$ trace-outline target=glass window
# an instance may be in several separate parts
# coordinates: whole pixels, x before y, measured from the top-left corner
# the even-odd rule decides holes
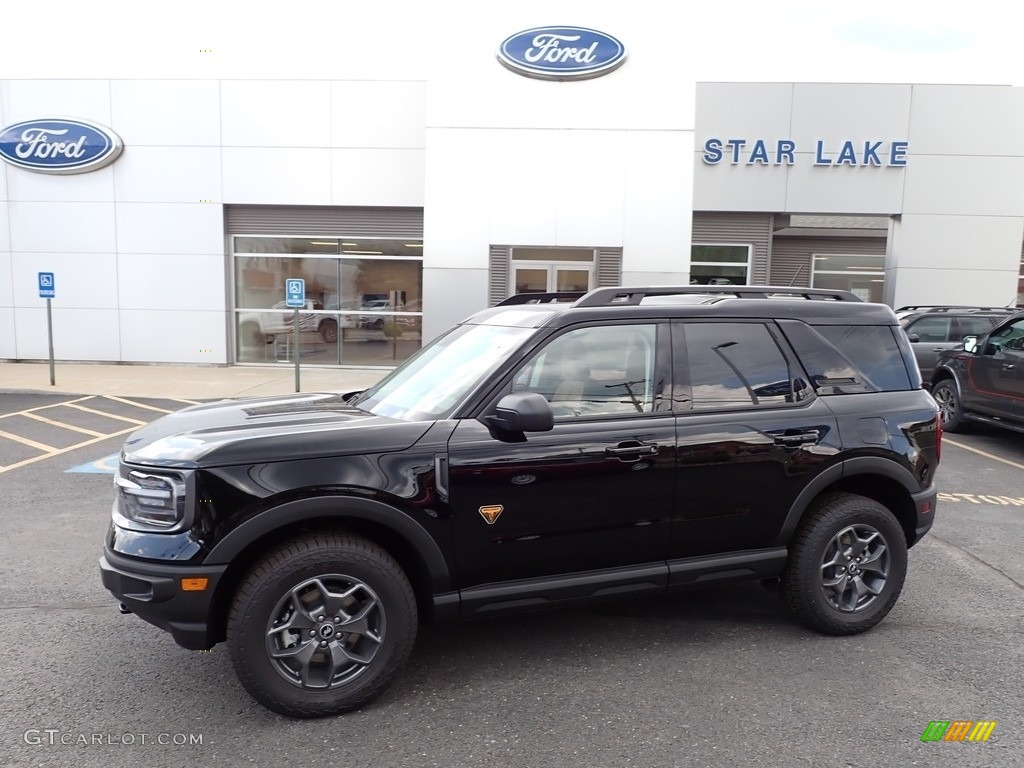
[[[621,325],[577,329],[561,335],[547,345],[518,371],[513,380],[512,392],[538,392],[551,403],[556,418],[648,413],[655,411],[659,403],[661,385],[656,376],[656,325]]]
[[[845,290],[853,293],[865,301],[883,302],[885,255],[843,254],[839,255],[815,254],[812,259],[811,287],[836,290]]]
[[[824,338],[855,366],[858,372],[858,377],[874,391],[885,391],[906,390],[911,388],[909,375],[892,328],[888,326],[815,326],[814,330]],[[809,371],[813,379],[816,372]]]
[[[235,236],[234,280],[237,362],[293,362],[295,353],[294,311],[285,307],[284,285],[287,278],[304,278],[307,303],[304,311],[299,313],[299,356],[310,363],[392,366],[414,354],[421,346],[422,276],[421,243],[398,240]]]
[[[989,332],[996,323],[996,318],[974,317],[961,317],[956,319],[956,335],[952,340],[960,342],[966,336],[971,335],[980,336]]]
[[[435,340],[392,373],[360,395],[352,404],[375,414],[412,421],[417,420],[443,419],[449,417],[474,389],[536,331],[532,328],[486,325],[459,325]]]
[[[939,317],[927,316],[918,319],[905,327],[908,334],[916,334],[920,342],[945,342],[951,340],[951,327],[952,323],[950,317]]]
[[[683,327],[686,355],[686,370],[684,378],[689,383],[693,410],[701,410],[776,405],[794,401],[792,379],[785,357],[767,328],[759,323],[685,323]]]
[[[750,245],[691,245],[690,276],[690,284],[711,285],[747,285],[750,268]]]

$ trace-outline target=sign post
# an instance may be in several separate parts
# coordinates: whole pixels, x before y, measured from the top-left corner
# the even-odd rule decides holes
[[[293,357],[295,369],[295,392],[300,392],[300,325],[299,308],[305,308],[305,292],[304,279],[290,278],[286,280],[286,306],[294,309],[293,322],[294,341],[293,346]]]
[[[50,272],[40,272],[38,275],[38,285],[40,297],[46,299],[49,360],[50,385],[55,387],[55,375],[51,301],[55,296],[55,286],[54,273]]]

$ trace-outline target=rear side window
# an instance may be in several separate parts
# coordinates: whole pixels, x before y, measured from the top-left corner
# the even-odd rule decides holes
[[[693,410],[721,409],[779,405],[796,402],[801,384],[793,381],[786,358],[767,328],[760,323],[680,323],[673,331],[682,338],[685,348],[685,370],[680,372],[683,382],[689,387]]]
[[[911,334],[916,334],[921,342],[945,342],[951,340],[951,332],[952,318],[948,317],[928,316],[919,319],[906,326],[906,333]]]
[[[822,394],[842,394],[883,391],[908,390],[913,388],[894,329],[887,326],[809,326],[799,321],[778,321],[794,348],[815,385]]]

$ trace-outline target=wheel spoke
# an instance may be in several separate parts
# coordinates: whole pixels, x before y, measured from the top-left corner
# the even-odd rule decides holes
[[[340,624],[339,629],[344,632],[351,634],[356,634],[367,637],[376,643],[380,643],[381,639],[370,625],[369,619],[369,615],[377,606],[377,601],[371,601],[356,614]]]

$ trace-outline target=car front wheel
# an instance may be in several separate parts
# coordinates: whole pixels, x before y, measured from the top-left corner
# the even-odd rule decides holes
[[[227,643],[237,675],[250,694],[268,709],[293,717],[319,717],[339,714],[360,707],[384,691],[411,653],[417,630],[417,610],[413,590],[397,561],[371,541],[352,536],[322,533],[293,540],[270,553],[249,572],[240,585],[228,616]]]
[[[796,532],[786,569],[780,582],[786,605],[800,621],[812,629],[826,634],[849,635],[871,629],[888,614],[900,595],[907,571],[907,547],[905,535],[893,514],[878,502],[862,496],[844,493],[822,497]]]

